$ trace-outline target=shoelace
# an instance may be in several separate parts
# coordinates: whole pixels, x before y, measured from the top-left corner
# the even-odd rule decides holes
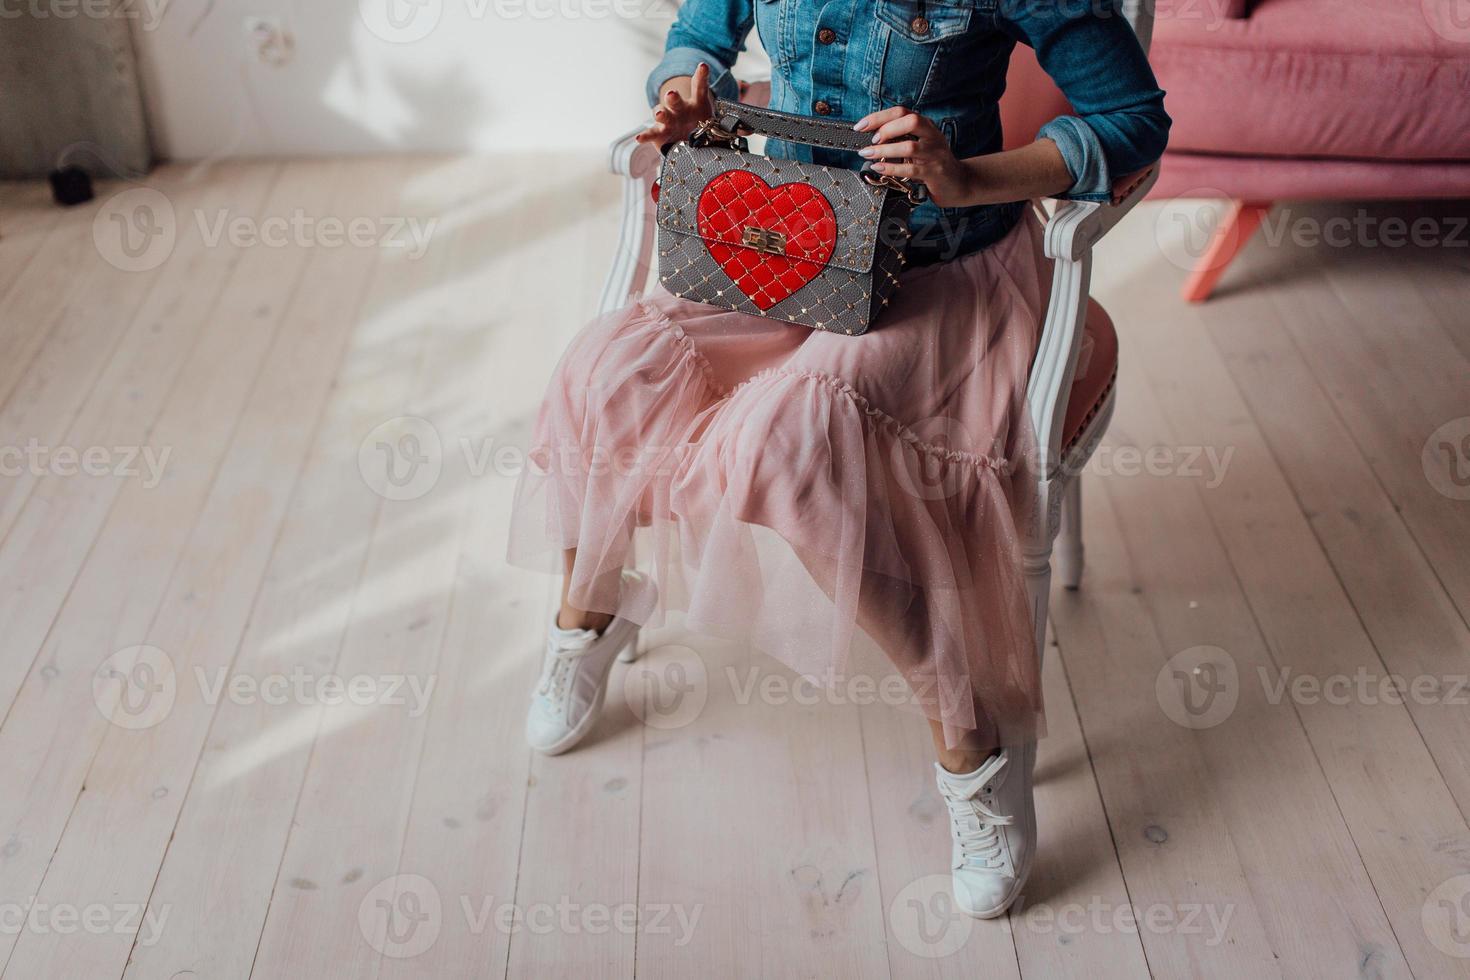
[[[574,664],[580,659],[595,640],[596,636],[572,638],[562,641],[562,645],[554,647],[550,658],[543,670],[537,689],[537,693],[559,703],[564,697]]]
[[[998,814],[993,808],[993,801],[985,788],[973,798],[963,798],[944,793],[951,818],[955,837],[959,841],[964,861],[977,869],[994,871],[1003,868],[1004,864],[999,828],[1014,823],[1014,817]]]

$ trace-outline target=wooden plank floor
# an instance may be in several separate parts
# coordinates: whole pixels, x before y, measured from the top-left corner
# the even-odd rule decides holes
[[[553,977],[1470,977],[1470,243],[1461,225],[1470,205],[1306,205],[1279,211],[1203,308],[1175,299],[1209,206],[1150,203],[1101,247],[1094,288],[1119,324],[1123,350],[1118,415],[1084,485],[1087,571],[1079,593],[1056,592],[1045,680],[1050,731],[1037,765],[1041,854],[1021,908],[998,923],[956,917],[947,901],[947,833],[924,726],[912,715],[858,698],[808,698],[768,659],[668,627],[646,638],[647,656],[615,673],[606,717],[590,744],[561,759],[532,756],[519,733],[555,583],[508,569],[502,559],[514,477],[544,379],[592,306],[614,242],[617,189],[595,158],[269,161],[160,169],[140,191],[103,185],[97,203],[59,212],[39,184],[0,184],[0,790],[0,973],[4,978]],[[1311,247],[1302,230],[1356,229]],[[1396,220],[1428,232],[1394,246]]]

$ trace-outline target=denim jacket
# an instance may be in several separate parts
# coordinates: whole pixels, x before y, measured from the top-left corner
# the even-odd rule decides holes
[[[1057,143],[1073,181],[1067,197],[1096,201],[1108,200],[1112,179],[1142,169],[1163,154],[1170,122],[1154,74],[1116,0],[685,0],[667,38],[665,56],[647,79],[650,105],[667,78],[691,74],[700,61],[708,62],[716,96],[738,99],[738,84],[729,70],[753,25],[772,59],[771,108],[853,121],[877,109],[901,104],[934,120],[960,159],[999,151],[1003,147],[999,108],[1011,52],[1017,42],[1029,45],[1078,114],[1053,119],[1038,134]],[[910,260],[922,264],[976,251],[1002,238],[1018,221],[1026,202],[943,209],[927,202],[913,212]],[[865,161],[854,153],[770,140],[766,152],[771,156],[857,169]]]

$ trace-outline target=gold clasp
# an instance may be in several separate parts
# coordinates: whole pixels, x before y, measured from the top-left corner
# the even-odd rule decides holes
[[[746,245],[764,253],[784,255],[786,250],[787,236],[783,233],[777,231],[759,228],[754,226],[746,226],[743,231],[742,242]]]
[[[692,146],[701,147],[716,145],[745,152],[748,146],[746,138],[724,128],[717,123],[714,118],[709,118],[700,123],[696,129],[690,136],[688,141]]]
[[[888,188],[903,193],[911,205],[917,205],[923,202],[926,196],[922,186],[906,178],[885,174],[880,174],[871,170],[861,170],[861,177],[872,186]]]

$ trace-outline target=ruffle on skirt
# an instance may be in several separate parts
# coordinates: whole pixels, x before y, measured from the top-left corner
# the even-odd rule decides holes
[[[893,305],[871,333],[859,338],[826,334],[677,299],[661,289],[593,322],[577,336],[559,364],[534,428],[529,467],[516,491],[509,555],[514,564],[561,574],[566,549],[576,548],[569,595],[575,606],[657,625],[667,611],[680,610],[695,631],[747,642],[818,684],[838,685],[901,674],[925,715],[943,722],[950,745],[969,732],[982,744],[1015,744],[1039,736],[1042,696],[1018,530],[1032,509],[1034,444],[1024,408],[1026,378],[1037,345],[1046,290],[1038,224],[1029,219],[990,250],[906,273]],[[624,596],[620,571],[632,563],[636,536],[639,560],[657,589]]]

